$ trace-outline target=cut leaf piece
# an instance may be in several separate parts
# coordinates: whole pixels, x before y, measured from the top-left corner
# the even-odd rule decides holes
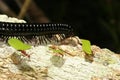
[[[31,46],[27,44],[25,44],[21,41],[15,38],[11,38],[8,40],[8,44],[13,47],[17,50],[26,50],[31,48]]]
[[[52,49],[53,53],[63,54],[65,52],[59,49],[54,49],[50,48],[51,51]]]
[[[81,39],[82,43],[82,48],[84,52],[88,54],[92,54],[91,48],[91,44],[89,40]]]

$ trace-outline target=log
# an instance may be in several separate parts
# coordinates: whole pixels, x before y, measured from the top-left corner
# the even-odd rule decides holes
[[[67,38],[67,39],[61,42],[62,43],[58,45],[56,44],[50,44],[44,45],[32,46],[32,48],[28,50],[26,50],[26,53],[30,55],[30,58],[29,58],[24,55],[19,51],[16,50],[12,47],[8,45],[4,44],[0,44],[0,80],[6,79],[7,80],[120,80],[120,55],[113,52],[106,48],[101,48],[95,45],[91,45],[92,55],[90,56],[86,55],[86,54],[82,49],[81,40],[79,37],[75,36],[73,37]]]

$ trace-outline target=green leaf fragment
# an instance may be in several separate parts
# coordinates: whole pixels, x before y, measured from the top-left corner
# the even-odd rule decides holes
[[[91,48],[91,44],[89,40],[81,39],[82,43],[82,48],[84,52],[88,54],[92,54]]]
[[[52,53],[64,54],[64,51],[59,49],[56,49],[48,48],[54,52]]]
[[[25,44],[21,41],[16,38],[11,38],[8,40],[8,44],[13,47],[17,50],[26,50],[31,48],[31,46],[27,44]]]
[[[54,53],[63,53],[63,51],[61,50],[53,50]]]

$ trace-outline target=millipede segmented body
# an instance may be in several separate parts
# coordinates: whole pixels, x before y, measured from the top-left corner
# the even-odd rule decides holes
[[[5,41],[10,37],[16,37],[26,42],[27,42],[32,39],[36,40],[37,38],[37,43],[47,43],[47,41],[51,42],[51,41],[55,40],[53,41],[59,41],[65,39],[67,37],[69,37],[73,35],[73,28],[67,24],[60,24],[44,23],[14,23],[4,22],[0,22],[0,38],[5,40]]]

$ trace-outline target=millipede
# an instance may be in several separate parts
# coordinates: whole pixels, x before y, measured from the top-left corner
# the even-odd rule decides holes
[[[58,24],[52,23],[14,23],[4,22],[0,22],[0,39],[6,42],[9,38],[15,37],[23,41],[28,43],[35,42],[35,44],[40,44],[44,43],[53,42],[53,41],[58,42],[62,40],[63,40],[68,37],[73,36],[73,27],[67,24],[63,24],[57,23]]]

